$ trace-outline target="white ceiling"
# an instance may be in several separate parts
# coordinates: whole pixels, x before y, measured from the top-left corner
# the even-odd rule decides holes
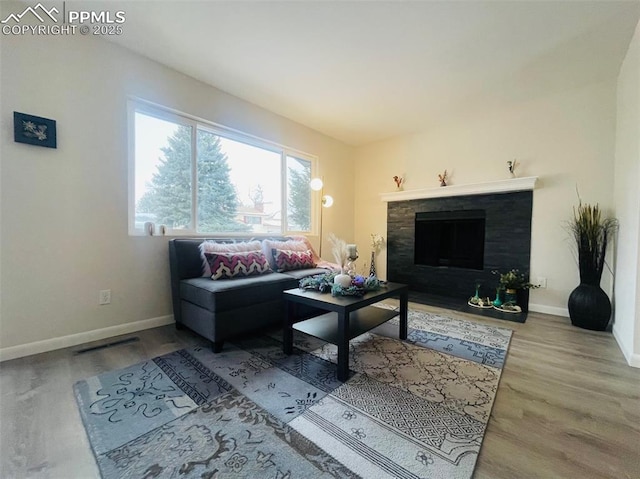
[[[640,15],[640,1],[552,2],[528,1],[491,2],[413,1],[367,2],[359,1],[221,2],[168,1],[164,2],[109,2],[108,9],[120,8],[126,12],[125,34],[111,40],[220,89],[352,145],[361,145],[398,135],[424,130],[462,109],[496,107],[500,102],[531,101],[537,96],[616,77]]]

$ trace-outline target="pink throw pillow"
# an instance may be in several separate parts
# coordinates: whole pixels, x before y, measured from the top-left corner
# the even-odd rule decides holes
[[[212,273],[211,277],[213,280],[222,279],[227,279],[239,276],[247,276],[264,274],[272,271],[263,253],[259,251],[252,251],[248,252],[220,253],[204,253]]]
[[[252,241],[229,243],[225,243],[213,241],[204,241],[199,245],[202,260],[203,262],[203,276],[211,277],[212,274],[209,263],[205,257],[205,253],[226,253],[247,252],[251,251],[258,252],[261,250],[261,242],[256,240]]]
[[[270,264],[271,268],[274,270],[278,269],[274,259],[273,249],[293,251],[306,251],[310,248],[302,241],[294,240],[286,240],[284,241],[268,239],[264,239],[262,242],[262,250]]]
[[[277,271],[281,272],[301,269],[314,268],[316,265],[313,260],[313,255],[312,250],[300,251],[273,249],[272,252]]]

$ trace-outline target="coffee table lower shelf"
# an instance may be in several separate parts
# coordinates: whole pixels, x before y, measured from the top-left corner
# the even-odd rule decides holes
[[[379,308],[371,306],[367,306],[355,311],[351,312],[349,316],[349,325],[348,340],[352,339],[384,323],[390,319],[399,315],[398,311]],[[335,345],[339,344],[338,318],[338,314],[334,312],[330,312],[293,324],[293,329],[297,330]]]

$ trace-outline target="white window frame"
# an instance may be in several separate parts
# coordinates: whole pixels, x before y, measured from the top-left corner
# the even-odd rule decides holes
[[[287,157],[292,157],[311,162],[311,177],[317,177],[319,159],[317,156],[246,133],[150,102],[137,98],[129,98],[127,106],[128,136],[128,231],[130,236],[147,236],[143,228],[135,228],[135,114],[138,112],[164,120],[191,127],[192,133],[191,183],[192,187],[191,222],[189,228],[181,229],[167,229],[164,235],[173,236],[188,236],[205,237],[213,235],[220,237],[247,236],[270,236],[263,234],[250,232],[246,233],[222,232],[202,233],[197,231],[197,131],[200,129],[219,136],[280,154],[281,192],[281,234],[285,235],[296,234],[317,234],[318,222],[318,200],[312,191],[310,204],[311,212],[311,231],[288,230],[288,194],[287,171]],[[156,224],[156,235],[160,234],[157,230]]]

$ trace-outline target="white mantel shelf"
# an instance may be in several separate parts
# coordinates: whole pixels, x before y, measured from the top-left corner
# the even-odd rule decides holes
[[[529,190],[533,190],[538,177],[525,177],[523,178],[514,178],[481,183],[461,185],[453,185],[444,187],[410,190],[404,190],[380,194],[381,201],[386,202],[403,201],[407,200],[431,198],[498,193],[502,193]]]

